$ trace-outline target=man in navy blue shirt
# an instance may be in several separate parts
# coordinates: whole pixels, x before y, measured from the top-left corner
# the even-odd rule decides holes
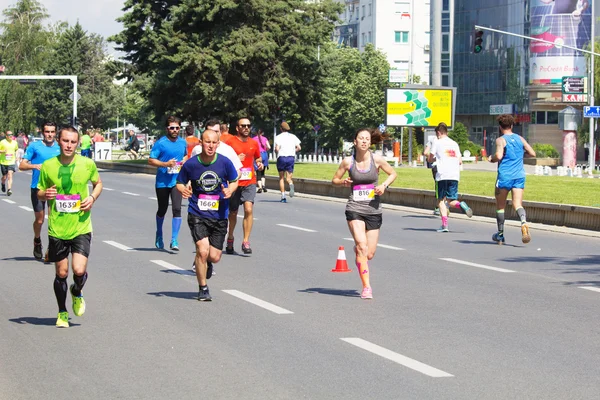
[[[41,238],[41,229],[44,223],[46,202],[40,201],[37,196],[38,189],[37,187],[40,174],[41,165],[47,160],[60,154],[60,149],[58,144],[55,140],[56,132],[56,124],[51,122],[47,122],[42,126],[43,140],[31,142],[27,148],[25,155],[19,166],[19,170],[23,171],[32,170],[31,190],[31,202],[35,217],[33,225],[34,235],[34,245],[33,254],[36,259],[41,260],[43,253]]]
[[[196,249],[196,256],[195,260],[196,274],[199,286],[198,301],[212,301],[206,281],[212,274],[212,264],[220,261],[228,225],[229,199],[238,187],[238,174],[232,162],[227,158],[215,153],[219,144],[219,135],[214,131],[208,129],[203,132],[201,139],[202,151],[200,155],[193,157],[184,163],[177,177],[177,189],[181,194],[183,198],[189,199],[188,216],[188,223]]]
[[[172,235],[170,245],[170,250],[179,251],[178,240],[178,235],[181,225],[182,220],[181,215],[181,208],[182,198],[180,193],[175,188],[177,175],[179,172],[183,163],[187,158],[187,148],[186,141],[182,138],[178,136],[181,128],[181,119],[170,115],[167,120],[167,135],[158,140],[153,147],[148,160],[149,164],[158,168],[156,176],[156,195],[158,203],[158,209],[156,215],[156,231],[155,244],[156,248],[160,249],[164,248],[163,235],[162,229],[164,220],[169,204],[169,196],[171,199],[173,217],[172,224]]]

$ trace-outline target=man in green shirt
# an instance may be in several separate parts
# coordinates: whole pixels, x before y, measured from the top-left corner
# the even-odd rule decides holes
[[[1,186],[2,192],[7,192],[8,197],[12,195],[12,188],[13,174],[15,171],[15,162],[18,149],[17,141],[14,139],[11,131],[7,131],[4,140],[0,141],[0,168],[2,176],[1,181]]]
[[[86,131],[81,137],[81,156],[87,157],[88,158],[92,158],[91,145],[92,147],[92,141],[89,134],[89,131]]]
[[[48,201],[48,207],[52,210],[49,214],[48,229],[49,240],[48,253],[48,260],[55,263],[56,276],[54,282],[54,288],[59,310],[56,327],[69,327],[69,315],[66,308],[67,288],[67,278],[69,269],[68,254],[72,254],[71,265],[74,283],[70,287],[73,311],[76,316],[81,316],[85,311],[85,302],[82,295],[82,289],[87,279],[87,263],[90,252],[92,235],[91,210],[102,191],[102,183],[95,164],[92,160],[75,154],[80,139],[78,131],[72,127],[61,128],[58,134],[58,141],[61,155],[46,160],[42,165],[38,185],[38,198],[42,201]],[[89,195],[88,184],[90,180],[94,188]]]

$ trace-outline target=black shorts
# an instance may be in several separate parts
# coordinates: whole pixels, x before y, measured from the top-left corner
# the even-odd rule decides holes
[[[46,202],[44,201],[39,200],[37,196],[39,189],[35,188],[31,188],[31,202],[34,212],[40,212],[44,210],[45,208]]]
[[[381,228],[382,222],[382,214],[363,214],[351,211],[345,211],[347,221],[358,220],[365,222],[366,229],[367,231],[372,230],[377,230]]]
[[[225,238],[227,233],[228,223],[227,219],[223,220],[202,218],[188,212],[188,223],[194,243],[205,238],[209,238],[209,245],[219,250],[222,250]]]
[[[15,165],[13,164],[9,165],[0,165],[0,169],[2,174],[2,176],[8,175],[8,172],[11,171],[14,173],[15,171]]]
[[[237,190],[234,192],[229,201],[229,208],[230,212],[237,212],[241,204],[245,202],[249,202],[254,203],[255,198],[256,194],[256,184],[252,184],[242,187],[243,186],[238,186]]]
[[[70,253],[78,253],[88,258],[91,250],[91,245],[92,233],[88,233],[86,234],[80,235],[70,240],[64,240],[50,236],[49,235],[48,254],[48,260],[51,262],[58,262],[67,258]]]

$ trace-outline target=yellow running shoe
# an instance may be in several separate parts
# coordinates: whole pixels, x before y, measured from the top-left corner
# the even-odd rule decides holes
[[[59,312],[57,317],[56,326],[56,327],[61,328],[68,328],[69,326],[69,321],[68,323],[69,316],[68,312]]]
[[[82,316],[85,312],[86,306],[85,301],[82,294],[78,296],[73,295],[73,290],[74,284],[70,284],[70,291],[72,298],[72,305],[73,311],[76,316]]]
[[[529,243],[531,239],[531,237],[529,231],[528,225],[526,223],[521,225],[522,238],[522,242],[525,244]]]

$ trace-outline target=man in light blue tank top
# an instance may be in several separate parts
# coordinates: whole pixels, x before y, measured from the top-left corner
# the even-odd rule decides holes
[[[508,114],[503,114],[497,118],[501,135],[496,141],[496,152],[487,159],[491,162],[498,162],[498,174],[496,183],[495,194],[497,205],[496,217],[497,221],[498,231],[491,238],[500,245],[505,242],[504,234],[505,208],[508,193],[511,192],[512,202],[514,208],[521,222],[522,243],[529,243],[531,238],[526,219],[526,212],[522,205],[523,194],[525,183],[525,171],[523,165],[523,158],[524,154],[532,157],[536,156],[535,152],[525,139],[519,135],[512,132],[514,121],[513,115]]]

